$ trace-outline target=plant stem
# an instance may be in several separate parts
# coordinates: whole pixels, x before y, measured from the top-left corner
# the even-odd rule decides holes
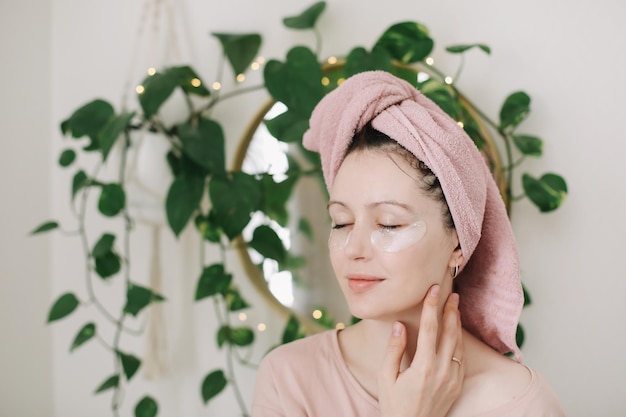
[[[241,88],[215,97],[197,111],[197,114],[202,114],[208,111],[220,102],[227,99],[235,97],[239,95],[247,93],[265,88],[265,85],[261,84],[263,85],[258,85],[254,86]]]
[[[123,325],[126,315],[125,306],[123,306],[117,324],[112,348],[114,352],[114,365],[115,373],[120,376],[120,381],[114,389],[112,404],[113,416],[118,417],[122,401],[122,393],[121,380],[122,372],[119,354],[119,349]],[[128,293],[131,285],[130,274],[130,238],[133,224],[132,220],[126,204],[122,212],[124,223],[123,253],[125,260],[124,273],[125,293]],[[125,182],[125,176],[128,150],[131,144],[127,129],[124,133],[125,142],[122,151],[120,166],[119,181],[122,187]]]
[[[89,193],[89,189],[87,188],[82,190],[81,195],[81,200],[78,215],[79,228],[78,233],[80,237],[83,250],[86,261],[85,266],[86,287],[88,294],[90,304],[91,303],[99,310],[102,315],[112,323],[116,325],[117,324],[117,320],[104,306],[97,297],[94,290],[92,280],[92,271],[90,263],[91,255],[85,226],[86,222],[87,202]],[[142,331],[128,328],[124,328],[124,330],[131,334],[138,335],[142,333]],[[101,166],[99,165],[94,171],[92,178],[95,178]]]

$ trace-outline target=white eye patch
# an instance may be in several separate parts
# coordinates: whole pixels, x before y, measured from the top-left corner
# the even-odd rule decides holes
[[[410,225],[394,229],[378,228],[372,231],[370,235],[370,241],[373,247],[380,251],[389,253],[398,252],[407,248],[418,242],[424,237],[427,228],[425,221],[419,221]],[[333,229],[329,237],[329,249],[335,251],[344,250],[349,243],[352,237],[353,227],[345,228]]]

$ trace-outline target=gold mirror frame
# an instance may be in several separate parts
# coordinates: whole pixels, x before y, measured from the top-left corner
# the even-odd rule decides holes
[[[254,287],[262,297],[273,309],[286,318],[292,315],[298,319],[303,331],[309,335],[326,329],[311,317],[305,316],[282,304],[270,290],[266,279],[262,272],[252,260],[246,243],[240,235],[234,243],[243,266]],[[500,153],[493,139],[493,135],[482,120],[480,114],[464,96],[460,95],[459,99],[477,123],[482,137],[486,140],[481,151],[492,167],[492,174],[508,209],[509,203],[507,197],[506,182],[503,171]],[[267,114],[277,102],[269,98],[262,106],[247,126],[237,148],[232,167],[235,172],[242,169],[250,145],[258,128],[263,122]],[[404,66],[417,74],[422,72],[434,76],[427,66]],[[335,64],[327,64],[322,68],[326,71],[340,69],[344,64],[340,62]]]

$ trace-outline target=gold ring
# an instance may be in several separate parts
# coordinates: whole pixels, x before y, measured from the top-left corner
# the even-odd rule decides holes
[[[453,356],[451,360],[454,362],[458,363],[459,366],[463,365],[462,364],[461,360],[458,358],[454,356]]]

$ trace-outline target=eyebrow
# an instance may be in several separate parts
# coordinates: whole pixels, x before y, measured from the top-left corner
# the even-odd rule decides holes
[[[402,208],[410,212],[414,212],[413,207],[407,204],[403,203],[393,200],[384,200],[382,201],[377,201],[367,204],[367,208],[374,208],[378,207],[382,205],[390,205]],[[340,201],[330,200],[327,205],[327,210],[333,205],[339,205],[343,207],[348,208],[346,204]]]

